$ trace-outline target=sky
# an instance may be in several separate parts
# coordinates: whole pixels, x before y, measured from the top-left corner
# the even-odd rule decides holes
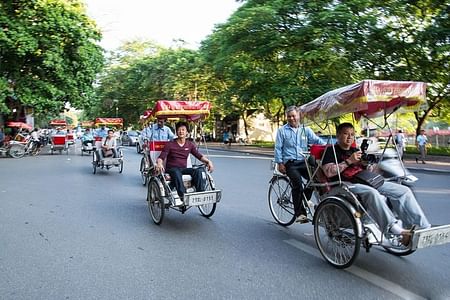
[[[176,44],[172,40],[182,39],[187,42],[186,47],[195,49],[199,47],[201,41],[205,39],[207,35],[211,34],[216,24],[225,23],[241,4],[231,0],[85,0],[88,16],[95,20],[103,35],[101,46],[108,50],[113,50],[120,46],[124,41],[138,39],[151,40],[163,46],[170,47]]]

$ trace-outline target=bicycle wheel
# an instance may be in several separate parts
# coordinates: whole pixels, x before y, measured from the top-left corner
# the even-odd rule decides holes
[[[123,171],[123,164],[124,164],[123,160],[121,160],[119,166],[119,173],[122,173]]]
[[[13,144],[9,149],[9,155],[14,158],[22,158],[25,154],[25,148],[23,145],[17,144]]]
[[[315,240],[320,252],[327,262],[335,267],[340,269],[349,267],[354,261],[359,253],[361,243],[358,234],[356,226],[356,222],[350,211],[344,204],[337,200],[331,199],[325,199],[318,208],[315,214],[314,231]]]
[[[203,217],[209,218],[215,213],[216,207],[216,203],[209,203],[211,204],[206,204],[198,206],[198,208]],[[212,186],[211,181],[212,180],[208,175],[207,177],[205,191],[207,191],[214,190]]]
[[[142,157],[140,165],[140,170],[142,182],[144,186],[146,186],[148,182],[148,171],[146,167],[145,159],[146,158]]]
[[[278,176],[274,176],[270,182],[268,194],[268,198],[269,206],[271,213],[273,217],[279,224],[283,226],[287,226],[291,225],[295,221],[295,217],[294,206],[292,200],[292,188],[289,179],[286,177]]]
[[[160,225],[163,219],[165,211],[164,199],[162,198],[160,189],[158,184],[156,180],[151,180],[149,183],[148,187],[147,198],[149,211],[152,218],[155,224]]]
[[[93,153],[93,159],[92,163],[93,169],[93,174],[96,174],[97,162],[97,160],[95,150]]]

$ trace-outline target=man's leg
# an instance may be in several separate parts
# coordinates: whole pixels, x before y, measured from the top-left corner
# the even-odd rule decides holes
[[[368,212],[370,217],[377,223],[382,231],[387,231],[392,225],[397,224],[402,227],[402,223],[397,220],[388,206],[386,197],[378,192],[377,190],[369,186],[361,184],[352,184],[351,191],[359,196],[361,202],[365,208]]]
[[[301,215],[306,215],[306,210],[302,204],[301,197],[303,190],[303,185],[301,171],[302,164],[304,167],[304,162],[288,162],[286,165],[286,173],[290,180],[292,185],[292,200],[293,200],[295,216],[297,217]]]
[[[204,168],[188,168],[191,170],[189,171],[192,178],[192,183],[194,186],[196,191],[199,192],[204,191],[205,189],[205,180],[204,175],[203,177],[205,171]]]
[[[380,193],[388,197],[393,207],[392,210],[397,214],[399,219],[401,219],[405,227],[409,228],[413,225],[417,225],[421,228],[427,228],[431,226],[424,213],[411,190],[407,187],[399,184],[389,182],[385,182],[379,189]]]
[[[182,169],[180,168],[172,168],[166,171],[170,175],[172,184],[175,188],[177,192],[181,199],[183,199],[186,192],[186,190],[183,184],[182,175]]]

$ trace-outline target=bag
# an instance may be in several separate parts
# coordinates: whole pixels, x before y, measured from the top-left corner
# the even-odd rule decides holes
[[[352,180],[354,183],[358,183],[367,185],[377,189],[383,185],[384,183],[384,178],[380,175],[376,173],[366,170],[364,170],[354,175]]]

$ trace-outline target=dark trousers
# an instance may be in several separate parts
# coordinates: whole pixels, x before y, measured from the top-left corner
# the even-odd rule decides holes
[[[302,195],[304,191],[304,186],[302,178],[309,180],[309,175],[304,161],[289,161],[285,164],[286,170],[286,174],[289,178],[291,182],[292,186],[292,198],[294,206],[295,215],[298,216],[302,214],[306,215],[306,210],[302,203]],[[308,189],[305,193],[306,198],[309,199],[312,194],[312,190]]]
[[[186,194],[186,189],[183,183],[182,175],[190,175],[192,178],[192,182],[197,192],[204,191],[205,189],[205,181],[203,177],[204,168],[172,168],[167,171],[171,178],[171,183],[176,189],[179,196],[183,199],[185,192]]]

